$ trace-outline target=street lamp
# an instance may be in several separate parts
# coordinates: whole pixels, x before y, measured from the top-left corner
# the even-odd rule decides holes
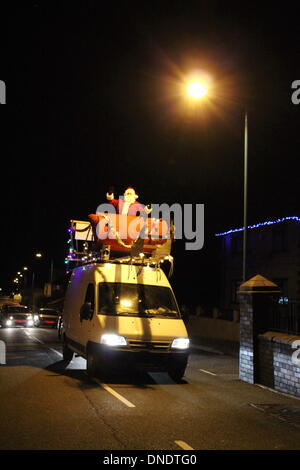
[[[244,115],[244,187],[243,210],[243,253],[242,272],[243,282],[247,281],[246,280],[246,270],[247,248],[247,212],[248,176],[248,119],[247,110],[245,110]],[[186,93],[189,98],[195,101],[201,100],[208,93],[208,89],[206,85],[199,80],[193,80],[188,82],[186,88]]]
[[[207,89],[203,83],[199,81],[190,81],[187,86],[187,92],[189,97],[190,95],[190,98],[198,100],[205,96],[207,93]]]

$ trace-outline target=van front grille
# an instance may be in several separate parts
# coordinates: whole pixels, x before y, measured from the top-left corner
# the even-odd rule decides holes
[[[170,347],[170,343],[169,341],[157,342],[151,342],[136,340],[129,340],[128,343],[130,347],[130,348],[140,350],[138,349],[151,350],[166,350]]]

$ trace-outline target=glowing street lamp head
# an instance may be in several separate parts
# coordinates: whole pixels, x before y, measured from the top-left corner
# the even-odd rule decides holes
[[[42,256],[42,254],[40,253],[36,253],[35,257],[36,255],[36,258],[41,258]]]
[[[207,90],[206,88],[201,82],[197,81],[192,81],[194,82],[190,82],[187,87],[187,91],[189,96],[194,99],[200,99],[206,95],[207,94]]]

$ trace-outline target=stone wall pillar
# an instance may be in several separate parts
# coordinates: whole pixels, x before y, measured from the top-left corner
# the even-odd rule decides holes
[[[241,285],[239,289],[240,311],[240,354],[239,358],[240,366],[240,379],[249,383],[255,383],[257,379],[259,355],[258,350],[258,335],[265,332],[268,328],[268,317],[274,301],[273,298],[275,294],[278,295],[279,291],[278,286],[262,276],[257,275]]]
[[[250,383],[254,383],[254,375],[253,352],[254,347],[253,328],[253,295],[240,294],[240,344],[239,365],[239,369],[240,379]]]

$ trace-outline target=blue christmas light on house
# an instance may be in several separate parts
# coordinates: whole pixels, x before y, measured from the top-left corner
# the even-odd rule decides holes
[[[262,227],[267,226],[278,224],[287,221],[293,221],[300,222],[300,217],[296,216],[287,216],[289,217],[285,217],[270,221],[267,221],[247,226],[247,229],[254,229]],[[244,227],[240,227],[242,228],[237,228],[233,229],[220,233],[216,233],[215,236],[223,236],[238,232],[244,231]]]

